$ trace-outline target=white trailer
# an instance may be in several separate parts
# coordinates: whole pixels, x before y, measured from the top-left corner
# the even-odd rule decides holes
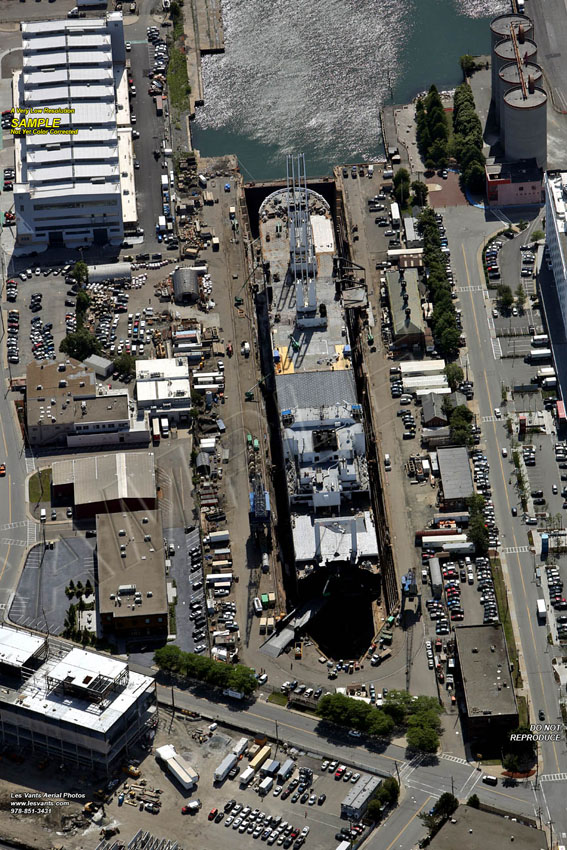
[[[238,757],[232,753],[225,757],[219,766],[214,770],[214,782],[217,783],[223,782],[227,775],[238,762]]]
[[[190,790],[195,787],[199,779],[199,775],[187,761],[185,758],[177,753],[173,745],[165,745],[156,749],[155,755],[157,760],[162,762],[177,781],[185,790]]]

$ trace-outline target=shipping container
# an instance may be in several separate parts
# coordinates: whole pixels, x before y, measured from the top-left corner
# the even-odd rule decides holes
[[[291,759],[286,759],[281,766],[278,771],[277,777],[280,784],[282,784],[289,779],[292,775],[294,771],[295,767],[295,762]]]
[[[214,782],[217,783],[223,782],[232,768],[238,763],[238,757],[231,753],[225,757],[219,766],[214,770]]]
[[[254,758],[250,761],[249,765],[254,771],[258,771],[265,761],[270,757],[271,753],[271,745],[264,745],[259,751]]]

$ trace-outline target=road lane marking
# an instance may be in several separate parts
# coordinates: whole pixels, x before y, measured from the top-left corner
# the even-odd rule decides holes
[[[8,450],[5,432],[2,420],[0,418],[0,429],[4,446],[4,455],[7,460],[8,457]]]
[[[527,553],[531,551],[529,546],[525,546],[507,547],[501,549],[501,554],[514,554]]]
[[[0,583],[2,579],[7,565],[10,554],[11,547],[9,544],[8,547],[6,555],[2,569],[0,573]]]
[[[537,658],[537,646],[533,629],[532,616],[530,616],[530,610],[523,573],[521,568],[521,564],[518,554],[515,555],[518,562],[520,579],[522,587],[523,599],[525,606],[526,618],[530,632],[532,645],[534,652]],[[508,516],[511,510],[511,505],[506,480],[507,476],[504,471],[501,454],[498,451],[498,457],[503,483],[503,489],[508,509]],[[479,347],[482,343],[478,322],[474,298],[471,293],[470,299],[473,313],[473,316]],[[543,700],[547,710],[546,693],[543,681],[543,674],[540,668],[538,672]],[[467,280],[470,286],[470,277],[464,247],[463,244],[461,247]],[[483,374],[486,392],[491,407],[493,407],[486,371]],[[551,742],[557,768],[559,773],[559,760],[557,750],[555,743]],[[522,645],[522,634],[518,630],[519,652]],[[515,530],[512,530],[513,541],[517,543]]]
[[[502,358],[502,350],[500,340],[497,338],[491,338],[491,344],[493,352],[494,359],[498,360]]]
[[[405,831],[409,826],[419,815],[432,798],[430,794],[423,803],[407,822],[404,826],[391,842],[384,850],[390,850],[398,841],[400,837]]]
[[[545,774],[539,777],[539,782],[544,782],[544,781],[548,782],[567,781],[567,773],[557,773],[555,774]]]

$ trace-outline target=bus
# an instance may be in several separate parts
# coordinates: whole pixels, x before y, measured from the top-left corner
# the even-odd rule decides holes
[[[158,417],[152,420],[152,441],[154,446],[160,444],[161,435],[160,434],[160,426]]]
[[[161,429],[163,437],[166,438],[169,436],[169,425],[168,418],[166,417],[162,417],[160,421],[161,425]]]

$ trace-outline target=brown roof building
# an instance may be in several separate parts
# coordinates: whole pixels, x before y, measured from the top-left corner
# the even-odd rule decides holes
[[[128,390],[108,390],[107,385],[98,381],[93,369],[72,359],[67,359],[58,363],[45,364],[34,362],[28,364],[26,378],[26,431],[29,444],[33,446],[65,445],[69,446],[135,443],[147,444],[151,436],[143,416],[137,416],[135,403],[129,399]]]
[[[101,514],[97,516],[97,599],[101,625],[104,632],[127,633],[128,638],[156,635],[167,635],[168,621],[168,611],[165,572],[165,556],[162,524],[158,511],[138,511],[133,513]]]
[[[122,511],[153,510],[157,505],[154,452],[141,451],[72,458],[52,463],[52,494],[54,502],[62,502],[68,504],[72,501],[74,505],[74,514],[77,519],[91,518],[102,513],[113,513]]]

